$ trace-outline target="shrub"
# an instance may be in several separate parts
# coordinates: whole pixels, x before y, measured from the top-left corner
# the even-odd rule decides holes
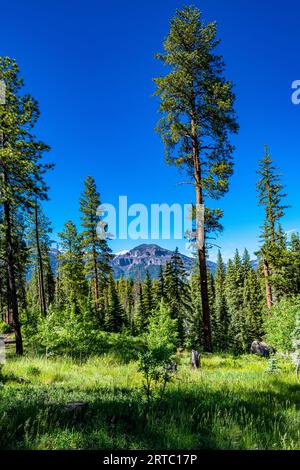
[[[275,347],[278,351],[289,352],[293,350],[293,333],[295,329],[297,315],[300,311],[300,297],[295,297],[295,298],[283,300],[273,307],[269,316],[264,320],[265,339],[267,343]]]
[[[144,379],[144,386],[147,402],[147,410],[148,410],[155,395],[155,390],[159,396],[158,406],[163,397],[167,383],[172,379],[172,376],[175,371],[174,368],[170,367],[173,354],[176,350],[177,340],[177,320],[172,320],[170,316],[170,312],[162,301],[158,310],[152,316],[149,321],[148,332],[145,339],[146,344],[146,348],[144,352],[140,354],[139,363],[139,370],[143,373]]]
[[[300,355],[300,309],[297,313],[295,323],[295,328],[293,332],[293,339],[292,337],[293,343],[293,347],[296,352]]]
[[[12,332],[13,331],[11,326],[6,323],[2,321],[0,321],[0,334],[8,334]]]
[[[127,363],[138,358],[138,354],[142,347],[142,339],[131,336],[125,328],[119,333],[109,333],[100,329],[99,323],[91,318],[90,312],[79,311],[73,306],[69,306],[65,311],[60,311],[56,308],[50,307],[46,318],[42,314],[31,315],[32,323],[28,323],[24,324],[23,331],[26,344],[34,353],[45,353],[49,356],[67,355],[75,358],[79,358],[83,359],[91,355],[101,354],[111,352],[120,362]]]

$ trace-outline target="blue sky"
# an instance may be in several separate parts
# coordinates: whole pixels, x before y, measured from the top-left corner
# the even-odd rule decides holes
[[[79,223],[78,202],[84,178],[91,173],[95,178],[104,202],[116,204],[120,195],[128,195],[128,203],[190,203],[194,196],[192,187],[177,185],[183,178],[174,167],[165,165],[163,146],[154,130],[158,117],[156,99],[151,96],[154,91],[153,78],[164,73],[162,66],[154,57],[155,53],[162,50],[162,42],[168,32],[169,20],[184,3],[176,0],[120,0],[105,2],[101,0],[61,1],[16,0],[1,3],[0,54],[17,58],[28,89],[39,102],[42,114],[36,130],[37,135],[53,148],[47,158],[57,166],[47,177],[50,201],[45,204],[45,211],[53,222],[55,233],[59,232],[67,218]],[[278,1],[266,0],[204,0],[192,2],[203,11],[205,20],[218,22],[218,34],[222,41],[220,48],[227,66],[226,77],[235,83],[236,107],[239,118],[240,133],[232,139],[235,146],[235,173],[231,180],[230,191],[218,204],[225,212],[223,222],[225,230],[217,242],[226,258],[232,255],[236,247],[242,250],[246,245],[253,254],[258,245],[259,228],[263,217],[262,209],[257,206],[255,190],[257,162],[262,155],[264,143],[268,143],[273,158],[281,168],[289,197],[287,201],[291,206],[283,220],[285,231],[300,230],[300,201],[298,193],[300,171],[298,163],[299,143],[300,107],[291,103],[291,83],[300,78],[299,57],[299,23],[300,4],[295,0]],[[111,242],[112,250],[117,251],[135,246],[137,241],[122,241]],[[183,251],[186,242],[170,241],[159,242],[170,249],[178,246]]]

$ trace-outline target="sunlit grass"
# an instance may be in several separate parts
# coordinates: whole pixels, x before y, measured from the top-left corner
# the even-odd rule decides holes
[[[50,449],[153,449],[300,449],[300,386],[297,382],[292,364],[283,359],[278,359],[279,372],[271,374],[267,372],[268,361],[254,356],[205,355],[202,359],[200,371],[191,370],[189,354],[178,355],[179,367],[175,380],[168,386],[166,396],[161,408],[145,414],[141,375],[138,371],[136,362],[122,363],[110,354],[91,358],[81,363],[67,358],[48,359],[36,357],[10,358],[3,368],[3,378],[0,387],[0,448]],[[80,416],[67,413],[65,408],[66,402],[82,400],[88,403],[87,410]]]

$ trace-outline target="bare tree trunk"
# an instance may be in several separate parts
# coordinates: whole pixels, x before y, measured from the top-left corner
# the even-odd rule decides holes
[[[36,202],[34,210],[35,222],[35,227],[36,243],[37,247],[38,263],[39,268],[38,273],[39,273],[38,277],[39,285],[39,291],[41,310],[45,317],[47,313],[45,290],[44,278],[43,263],[39,238],[38,213],[37,202]]]
[[[14,263],[14,254],[12,236],[10,206],[9,202],[5,198],[4,203],[5,229],[5,233],[7,249],[7,261],[8,283],[8,291],[12,313],[12,325],[14,329],[15,333],[16,341],[16,354],[21,355],[23,354],[23,345],[19,317],[18,302],[16,288],[15,270]],[[6,176],[4,171],[4,180],[6,180]]]
[[[203,327],[203,332],[204,350],[207,352],[212,352],[212,344],[209,299],[208,293],[207,270],[205,246],[205,237],[204,222],[197,220],[197,246],[199,266],[201,299],[202,305]],[[196,126],[194,121],[191,122],[193,137],[193,152],[194,172],[196,196],[196,209],[198,212],[203,203],[203,197],[201,183],[201,170],[199,154],[199,147]]]
[[[273,303],[272,292],[269,280],[270,274],[268,261],[264,257],[263,262],[264,272],[266,291],[266,298],[267,306],[269,309],[272,308]]]

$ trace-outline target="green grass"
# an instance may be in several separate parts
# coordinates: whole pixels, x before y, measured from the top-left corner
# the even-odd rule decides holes
[[[53,359],[37,358],[10,358],[3,368],[0,386],[0,449],[300,449],[300,384],[297,383],[293,367],[283,359],[279,360],[280,372],[273,374],[267,373],[268,361],[252,356],[243,356],[236,358],[229,356],[208,355],[202,358],[202,371],[191,371],[188,355],[184,354],[180,359],[179,371],[173,383],[168,385],[165,398],[160,409],[145,414],[145,404],[142,388],[142,379],[135,362],[123,364],[111,355],[92,358],[81,364],[66,358]],[[88,402],[87,410],[79,415],[66,411],[66,402],[81,400]]]

